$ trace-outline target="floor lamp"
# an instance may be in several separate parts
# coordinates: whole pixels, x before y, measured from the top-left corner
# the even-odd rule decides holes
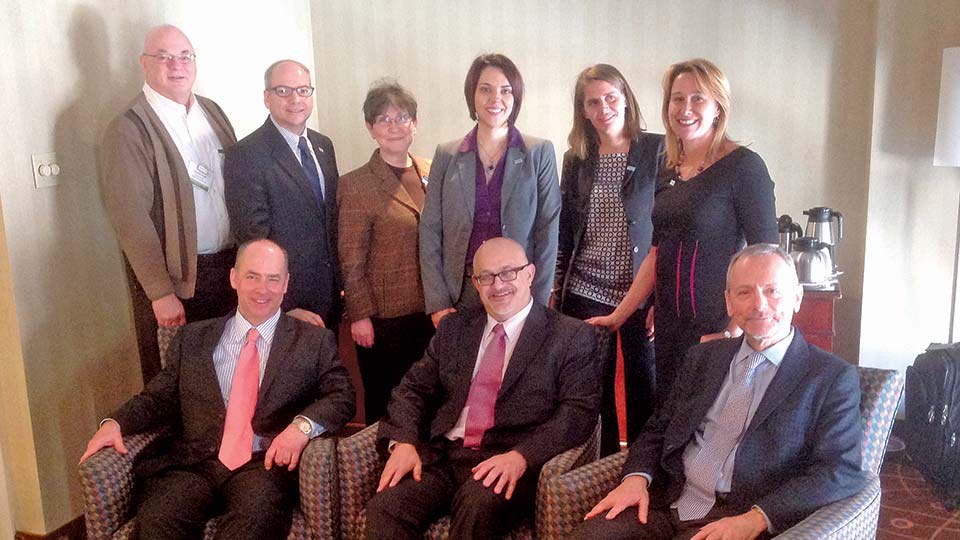
[[[938,119],[933,166],[960,167],[960,46],[943,49],[940,92],[939,96]],[[958,279],[960,272],[960,201],[958,201],[958,218],[952,281],[950,315],[948,338],[950,343],[954,343],[954,329],[957,309]]]

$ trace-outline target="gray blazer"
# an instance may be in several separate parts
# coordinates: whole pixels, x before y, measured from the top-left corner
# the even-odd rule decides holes
[[[431,313],[454,306],[461,294],[466,256],[474,220],[476,175],[475,152],[462,150],[462,138],[437,146],[430,171],[425,204],[420,223],[420,259],[426,312]],[[501,216],[502,236],[513,239],[523,246],[529,261],[535,264],[536,272],[532,289],[534,300],[546,306],[550,295],[557,252],[559,215],[561,202],[555,152],[551,141],[521,134],[525,144],[524,148],[508,148],[501,198]]]

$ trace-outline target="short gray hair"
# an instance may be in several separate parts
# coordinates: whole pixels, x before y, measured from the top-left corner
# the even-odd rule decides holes
[[[271,88],[270,83],[273,71],[281,64],[288,62],[295,64],[304,70],[310,76],[310,69],[299,61],[288,59],[282,59],[284,60],[279,60],[270,65],[264,72],[264,90],[268,90]]]
[[[766,255],[776,255],[784,262],[796,277],[796,268],[792,257],[777,244],[758,243],[746,246],[735,254],[732,257],[728,265],[726,276],[726,288],[729,290],[732,271],[733,267],[740,261],[750,257]]]

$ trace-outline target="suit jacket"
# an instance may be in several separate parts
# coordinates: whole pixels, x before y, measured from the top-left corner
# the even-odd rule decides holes
[[[427,313],[431,313],[454,306],[461,293],[467,253],[473,226],[476,197],[476,152],[464,149],[461,139],[439,145],[433,158],[420,229],[421,272]],[[548,304],[556,260],[560,196],[555,153],[551,142],[523,134],[524,148],[508,148],[501,194],[501,214],[502,236],[515,240],[523,247],[529,260],[537,269],[533,284],[533,299],[544,305]]]
[[[531,468],[539,467],[552,457],[586,440],[596,424],[600,397],[600,373],[597,359],[595,330],[584,323],[534,303],[526,321],[501,383],[495,408],[494,426],[484,433],[480,447],[500,453],[513,449],[522,454]],[[464,310],[443,318],[422,360],[412,366],[392,395],[387,416],[381,421],[378,434],[380,448],[383,453],[389,440],[415,444],[425,464],[433,460],[444,434],[454,427],[466,403],[487,314],[482,310]]]
[[[862,488],[865,478],[861,470],[860,390],[857,373],[852,365],[806,342],[796,328],[794,337],[751,422],[742,437],[736,454],[730,492],[726,502],[741,513],[756,505],[763,509],[777,532],[790,527],[821,507],[854,494]],[[646,472],[653,477],[650,489],[651,507],[665,508],[678,499],[685,481],[682,453],[719,393],[733,356],[741,346],[741,339],[726,339],[692,347],[663,411],[648,423],[630,449],[622,473]]]
[[[162,427],[170,428],[174,435],[158,454],[139,462],[137,470],[138,474],[147,475],[171,465],[196,463],[216,458],[223,433],[226,411],[213,362],[213,353],[231,316],[187,324],[175,337],[168,352],[168,364],[147,386],[110,417],[116,419],[125,435]],[[333,333],[281,314],[275,333],[260,388],[252,424],[255,434],[270,438],[275,437],[300,413],[332,432],[341,428],[354,414],[354,393],[348,373],[340,362]]]
[[[343,272],[346,306],[349,320],[357,321],[370,317],[389,318],[424,312],[423,286],[421,282],[418,243],[421,212],[391,169],[382,159],[378,148],[373,153],[368,163],[341,177],[337,197],[339,209],[339,254]],[[429,174],[430,162],[411,155],[417,173],[424,179]]]
[[[640,133],[637,139],[631,141],[622,186],[621,196],[631,245],[632,266],[634,275],[650,249],[653,228],[651,216],[653,210],[656,179],[661,167],[663,148],[663,136],[658,134]],[[567,281],[587,225],[590,200],[595,178],[596,159],[582,160],[569,149],[564,156],[561,184],[562,208],[559,219],[559,239],[554,289],[559,295],[558,302],[553,306],[562,311],[562,303],[567,290]]]
[[[263,125],[226,152],[224,171],[226,201],[233,233],[239,243],[258,238],[269,238],[286,249],[289,261],[290,281],[282,309],[304,308],[320,315],[328,326],[339,320],[342,282],[337,254],[337,193],[338,173],[333,145],[326,136],[308,129],[307,137],[317,157],[325,183],[324,205],[320,205],[296,156],[268,116]]]
[[[118,237],[121,248],[146,295],[152,300],[174,293],[181,298],[193,298],[196,281],[197,255],[197,228],[192,185],[181,155],[162,122],[141,92],[126,111],[111,122],[104,135],[101,154],[102,170],[100,188],[105,208]],[[196,95],[196,104],[200,106],[224,149],[236,142],[233,128],[223,111],[214,101]]]

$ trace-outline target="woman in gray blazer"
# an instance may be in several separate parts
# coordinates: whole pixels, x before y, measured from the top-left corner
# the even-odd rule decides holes
[[[548,304],[557,252],[558,224],[561,202],[555,152],[551,142],[523,134],[514,126],[522,104],[524,85],[519,70],[509,58],[500,54],[484,54],[474,60],[466,76],[464,93],[471,119],[476,121],[475,127],[462,138],[438,146],[430,170],[425,204],[420,223],[420,259],[426,311],[437,325],[443,316],[455,310],[480,306],[480,301],[470,281],[474,253],[484,240],[500,236],[511,238],[524,247],[528,259],[536,268],[533,286],[533,299],[544,305]]]

